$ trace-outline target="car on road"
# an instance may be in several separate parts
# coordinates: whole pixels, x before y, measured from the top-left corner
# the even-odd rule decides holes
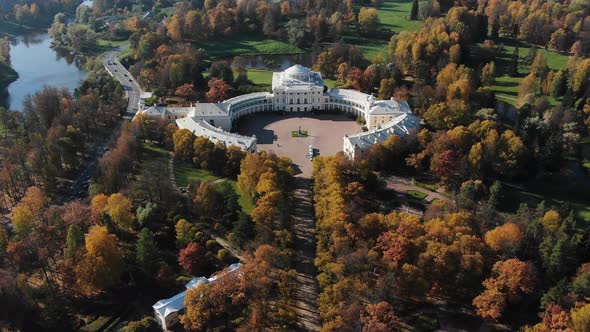
[[[117,69],[114,69],[114,72],[117,72]]]
[[[128,75],[126,74],[124,74],[124,77],[128,77]]]
[[[129,79],[129,82],[133,82],[133,80],[131,79]]]

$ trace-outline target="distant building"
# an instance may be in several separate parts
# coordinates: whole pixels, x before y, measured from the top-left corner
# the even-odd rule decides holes
[[[243,136],[230,133],[233,121],[245,115],[260,112],[310,112],[316,110],[338,110],[350,113],[365,119],[368,131],[344,137],[343,151],[352,160],[363,158],[367,149],[376,142],[382,142],[392,135],[402,136],[414,133],[418,130],[420,121],[412,112],[407,102],[393,100],[376,100],[374,96],[353,90],[341,89],[332,89],[326,92],[321,74],[300,65],[295,65],[284,71],[273,73],[272,86],[272,93],[263,92],[246,94],[218,103],[198,103],[190,107],[152,107],[146,108],[141,100],[137,114],[144,114],[176,123],[179,127],[187,129],[199,136],[205,136],[215,142],[222,142],[228,145],[236,145],[244,150],[252,152],[256,150],[256,138]]]
[[[218,275],[212,276],[210,278],[200,277],[195,278],[185,285],[186,290],[183,291],[170,298],[161,300],[155,303],[153,306],[155,318],[165,331],[179,323],[180,315],[184,312],[185,306],[185,299],[187,291],[196,287],[204,283],[215,283],[217,279],[229,273],[233,273],[241,269],[243,265],[240,263],[230,264],[228,268]]]

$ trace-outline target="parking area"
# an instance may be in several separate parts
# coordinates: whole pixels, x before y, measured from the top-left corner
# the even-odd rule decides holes
[[[361,128],[348,114],[329,114],[311,115],[307,113],[301,113],[282,115],[275,113],[262,113],[253,115],[239,122],[239,133],[246,135],[257,135],[257,151],[271,151],[280,156],[288,156],[297,167],[297,176],[311,177],[312,169],[312,162],[308,159],[309,145],[313,146],[318,154],[325,156],[333,155],[342,150],[343,146],[343,138],[345,134],[352,134],[360,132]],[[299,127],[303,131],[307,131],[308,137],[292,137],[292,131],[298,131]]]

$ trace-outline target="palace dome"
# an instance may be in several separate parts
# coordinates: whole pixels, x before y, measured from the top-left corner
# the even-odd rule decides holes
[[[298,64],[297,64],[292,66],[285,70],[286,77],[287,76],[291,78],[302,79],[308,78],[310,71],[307,67],[305,67]]]

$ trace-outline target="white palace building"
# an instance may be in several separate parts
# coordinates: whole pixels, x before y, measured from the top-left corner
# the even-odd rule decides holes
[[[355,134],[347,135],[343,138],[343,151],[352,160],[362,159],[367,149],[377,142],[383,142],[393,134],[402,137],[417,132],[421,120],[412,113],[407,102],[394,100],[378,100],[373,96],[353,90],[341,89],[325,89],[321,74],[300,65],[295,65],[282,72],[273,72],[272,93],[264,92],[246,94],[218,103],[198,103],[190,107],[166,107],[154,106],[147,108],[140,102],[138,114],[145,114],[151,117],[174,122],[181,128],[187,129],[197,136],[204,136],[215,142],[221,141],[227,145],[236,145],[244,150],[252,152],[256,151],[256,137],[244,136],[229,132],[232,127],[232,122],[245,115],[260,112],[309,112],[313,110],[338,110],[364,117],[368,131]]]

